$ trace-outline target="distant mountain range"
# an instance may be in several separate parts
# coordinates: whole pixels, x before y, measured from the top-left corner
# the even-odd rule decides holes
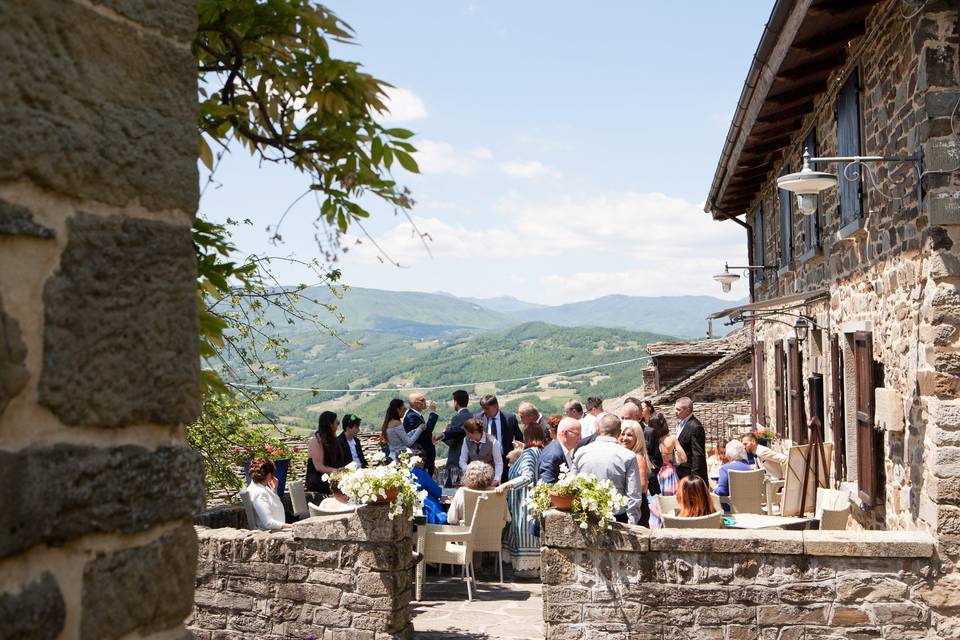
[[[612,295],[591,300],[554,306],[541,305],[506,296],[487,298],[460,298],[448,293],[399,292],[356,287],[350,289],[341,301],[324,290],[311,288],[308,293],[322,302],[335,304],[345,317],[342,327],[347,330],[366,329],[419,337],[428,337],[466,330],[501,330],[524,322],[538,321],[560,326],[606,327],[663,334],[684,338],[697,338],[705,336],[707,327],[705,316],[740,303],[707,296],[674,296],[652,297]],[[726,334],[730,328],[717,324],[714,328],[716,335]]]

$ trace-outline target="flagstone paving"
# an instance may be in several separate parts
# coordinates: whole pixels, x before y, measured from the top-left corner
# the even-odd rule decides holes
[[[544,636],[541,585],[540,580],[507,582],[501,585],[495,577],[480,576],[473,594],[473,601],[468,603],[465,584],[461,580],[437,577],[431,569],[424,585],[422,601],[412,603],[413,611],[414,638],[425,640],[505,639],[532,639],[541,640]]]

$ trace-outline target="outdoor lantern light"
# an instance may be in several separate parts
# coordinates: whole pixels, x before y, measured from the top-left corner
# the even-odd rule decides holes
[[[794,324],[794,329],[798,342],[802,342],[807,338],[810,327],[810,324],[806,317],[801,315],[797,319]]]
[[[713,279],[721,284],[723,292],[726,293],[730,292],[732,284],[736,282],[741,277],[737,274],[729,272],[729,267],[725,264],[724,272],[713,276]]]
[[[838,177],[831,173],[816,171],[811,168],[809,150],[805,150],[803,158],[803,166],[800,172],[785,175],[777,179],[778,188],[797,194],[797,201],[798,207],[802,214],[808,216],[813,215],[816,211],[819,192],[833,187],[838,184]]]

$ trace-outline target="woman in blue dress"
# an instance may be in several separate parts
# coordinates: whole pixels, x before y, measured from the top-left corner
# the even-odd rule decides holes
[[[540,538],[531,534],[529,527],[528,511],[526,501],[533,487],[539,479],[539,466],[541,451],[546,442],[546,435],[540,425],[535,423],[524,428],[524,443],[525,447],[519,457],[510,467],[507,481],[497,486],[495,490],[500,494],[507,492],[507,502],[512,521],[508,525],[503,548],[505,553],[509,553],[509,561],[512,565],[515,577],[540,577]]]

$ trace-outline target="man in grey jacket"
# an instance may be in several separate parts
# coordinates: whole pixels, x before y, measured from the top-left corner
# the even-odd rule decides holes
[[[643,498],[641,494],[639,471],[635,454],[618,443],[621,427],[621,419],[612,414],[603,414],[597,421],[597,439],[589,446],[578,449],[574,457],[575,472],[580,475],[594,474],[597,478],[610,480],[618,492],[627,498],[626,510],[615,515],[617,521],[638,524],[641,518],[641,502]]]
[[[446,474],[445,487],[452,487],[460,485],[461,471],[459,465],[461,451],[464,439],[464,431],[463,426],[465,421],[473,417],[468,408],[469,400],[469,394],[464,390],[457,390],[452,395],[455,413],[445,430],[434,437],[434,443],[445,442],[448,446],[448,452],[446,466]]]

